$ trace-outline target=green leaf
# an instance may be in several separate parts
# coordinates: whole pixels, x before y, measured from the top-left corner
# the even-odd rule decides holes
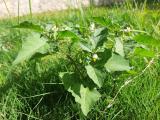
[[[30,60],[40,58],[50,54],[49,51],[50,53],[50,45],[47,43],[39,49],[38,50],[30,59]]]
[[[43,38],[40,38],[40,34],[36,33],[32,33],[31,35],[26,38],[26,39],[22,44],[22,48],[19,52],[18,55],[14,61],[13,64],[14,65],[18,64],[32,57],[32,55],[34,55],[36,53],[44,53],[47,40],[46,39],[42,37]],[[49,48],[47,47],[46,47],[47,49]]]
[[[134,53],[136,55],[143,57],[154,57],[155,56],[155,52],[151,51],[152,50],[148,50],[141,48],[135,48]]]
[[[100,28],[96,29],[93,36],[95,37],[103,35],[108,33],[108,29],[105,27]]]
[[[77,35],[73,32],[68,30],[63,30],[65,31],[59,31],[58,33],[58,37],[61,38],[66,38],[66,37],[70,38],[79,39],[79,36]]]
[[[37,32],[43,32],[43,30],[41,26],[40,25],[32,24],[34,23],[27,21],[25,21],[23,22],[18,25],[11,27],[14,28],[20,28],[33,30]]]
[[[103,52],[99,52],[97,53],[99,58],[100,59],[96,61],[96,65],[94,66],[103,68],[105,64],[112,55],[112,50],[110,49],[104,49],[104,51]]]
[[[121,56],[113,53],[111,58],[109,59],[105,65],[105,67],[108,72],[123,71],[127,71],[131,69],[131,67],[129,65],[129,61],[125,59]]]
[[[92,45],[94,49],[97,47],[102,46],[105,41],[106,40],[107,40],[108,29],[105,27],[101,27],[103,28],[96,29],[92,37],[91,38]]]
[[[157,40],[151,36],[143,34],[138,34],[140,35],[136,35],[133,39],[137,42],[141,44],[151,46],[160,47],[160,40]]]
[[[72,72],[64,72],[60,73],[60,76],[63,82],[65,89],[67,89],[72,95],[75,99],[75,101],[81,105],[81,109],[84,115],[87,116],[88,112],[90,111],[93,106],[97,101],[100,97],[101,96],[99,92],[95,89],[89,89],[88,87],[84,87],[80,81],[79,80],[76,74]]]
[[[81,84],[79,80],[76,75],[72,72],[61,72],[60,75],[59,75],[62,80],[63,83],[66,90],[71,93],[73,97],[74,97],[76,102],[80,104],[80,100],[81,102],[80,97],[80,88]]]
[[[124,49],[122,41],[121,42],[120,38],[116,38],[115,43],[115,52],[122,56],[123,58],[125,56],[124,51]]]
[[[103,26],[107,26],[112,24],[110,19],[107,19],[103,17],[93,17],[92,20],[98,24],[102,25]]]
[[[101,96],[99,92],[95,89],[90,90],[87,86],[86,88],[82,85],[81,84],[80,93],[81,97],[81,101],[80,102],[82,111],[85,116],[87,116],[88,113],[96,102],[98,101]]]
[[[95,68],[90,65],[89,65],[85,66],[85,67],[87,71],[87,73],[91,80],[92,78],[93,81],[99,88],[102,87],[103,82],[106,76],[105,77],[105,73],[102,72]]]
[[[92,53],[91,46],[88,44],[87,44],[80,42],[80,46],[82,49],[82,50]]]
[[[44,43],[46,44],[39,49],[38,50],[37,52],[43,54],[47,53],[49,51],[50,47],[50,45],[48,43]]]

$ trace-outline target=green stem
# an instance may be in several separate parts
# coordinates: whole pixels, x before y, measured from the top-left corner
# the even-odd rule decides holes
[[[67,54],[67,57],[72,63],[75,67],[75,68],[81,77],[84,78],[84,77],[80,69],[76,63],[69,54],[68,56]]]
[[[18,25],[20,22],[20,11],[19,8],[20,10],[20,5],[19,0],[18,1]]]
[[[29,5],[30,15],[32,19],[32,4],[31,0],[29,0]]]

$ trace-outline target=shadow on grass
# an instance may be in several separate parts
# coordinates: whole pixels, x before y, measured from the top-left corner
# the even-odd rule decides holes
[[[35,116],[38,118],[42,119],[47,120],[53,119],[54,116],[58,116],[57,120],[63,118],[64,116],[64,111],[68,111],[70,104],[73,99],[69,93],[65,90],[59,79],[58,70],[61,68],[54,68],[54,67],[42,72],[43,73],[38,73],[33,64],[29,66],[31,67],[26,67],[29,69],[22,69],[22,70],[18,75],[14,73],[14,69],[12,72],[9,77],[7,81],[4,85],[0,87],[0,100],[4,99],[2,104],[2,100],[1,102],[3,108],[3,104],[6,104],[8,108],[9,107],[11,106],[12,102],[11,100],[9,104],[6,97],[13,97],[8,94],[11,89],[14,95],[15,95],[17,100],[22,104],[19,110],[19,117],[24,120],[29,118],[30,115]],[[9,116],[8,119],[12,115],[12,111],[8,111],[7,115]],[[14,107],[17,107],[15,103]]]

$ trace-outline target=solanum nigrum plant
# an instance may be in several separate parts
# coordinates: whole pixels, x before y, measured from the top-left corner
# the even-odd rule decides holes
[[[70,64],[70,66],[74,66],[74,69],[69,69],[65,72],[59,71],[59,76],[62,81],[65,88],[68,92],[70,92],[75,99],[76,102],[80,104],[82,112],[86,116],[91,109],[94,104],[100,99],[101,95],[98,90],[102,87],[105,80],[107,80],[107,73],[113,74],[115,72],[129,71],[133,68],[129,61],[130,57],[134,55],[145,57],[154,57],[156,48],[160,48],[160,42],[147,33],[144,33],[129,27],[122,29],[118,24],[113,22],[112,20],[101,17],[92,18],[90,27],[86,28],[89,32],[84,34],[80,31],[81,26],[76,24],[71,27],[58,26],[51,24],[47,24],[44,26],[34,24],[30,22],[25,21],[20,24],[12,27],[15,28],[21,28],[30,29],[32,32],[28,36],[25,41],[22,42],[22,47],[13,63],[13,67],[14,66],[25,61],[25,60],[38,58],[50,54],[54,55],[54,53],[59,52],[59,48],[63,43],[67,45],[68,49],[67,53],[63,53]]]

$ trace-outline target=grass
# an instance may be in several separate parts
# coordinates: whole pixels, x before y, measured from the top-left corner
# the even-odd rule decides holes
[[[69,10],[56,12],[52,12],[32,15],[32,20],[29,15],[18,18],[0,20],[0,42],[4,47],[0,51],[0,119],[5,120],[54,120],[72,120],[76,119],[105,120],[160,120],[160,103],[159,99],[160,95],[160,61],[156,59],[153,65],[147,69],[143,75],[134,80],[134,82],[123,88],[121,92],[118,95],[112,107],[110,108],[106,108],[119,89],[124,83],[129,76],[125,73],[118,77],[115,75],[108,75],[108,78],[101,90],[102,98],[94,107],[87,117],[84,117],[80,111],[79,106],[74,101],[70,94],[66,92],[61,84],[52,84],[55,83],[59,83],[58,72],[66,69],[65,62],[63,55],[49,56],[38,62],[33,61],[24,63],[23,66],[18,66],[11,71],[11,67],[12,63],[15,58],[17,53],[21,46],[21,42],[29,31],[23,31],[7,28],[16,24],[20,21],[30,20],[37,23],[48,23],[60,25],[63,24],[70,25],[79,23],[80,24],[84,24],[84,18],[86,21],[93,16],[102,16],[109,17],[123,27],[128,26],[138,30],[143,30],[150,33],[159,39],[159,22],[160,18],[158,10],[138,9],[116,8],[109,9],[109,8],[94,8],[85,10],[83,18],[78,10]],[[145,68],[147,61],[146,59],[134,57],[132,64],[134,65],[137,72],[141,72]]]

